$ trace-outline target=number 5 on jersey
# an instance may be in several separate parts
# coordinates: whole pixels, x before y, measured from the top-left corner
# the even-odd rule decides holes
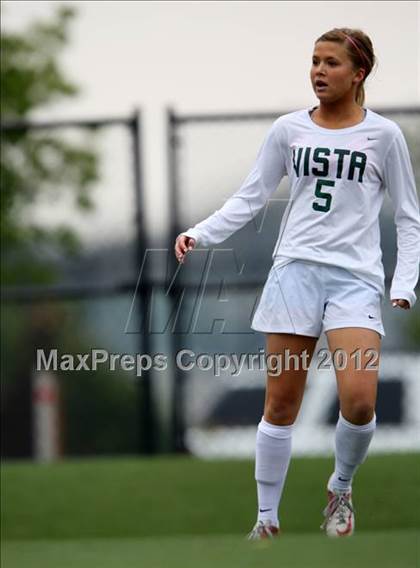
[[[332,198],[332,194],[321,190],[323,186],[335,187],[335,181],[329,180],[318,179],[315,190],[315,196],[322,199],[326,200],[325,203],[321,204],[316,201],[314,201],[312,205],[313,209],[317,211],[326,212],[330,210]]]

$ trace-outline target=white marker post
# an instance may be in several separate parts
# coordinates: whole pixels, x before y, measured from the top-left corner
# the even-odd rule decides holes
[[[34,460],[41,462],[49,462],[57,459],[60,455],[60,434],[59,411],[59,391],[58,382],[54,374],[48,371],[35,371],[33,375],[32,388],[33,428],[33,440]]]

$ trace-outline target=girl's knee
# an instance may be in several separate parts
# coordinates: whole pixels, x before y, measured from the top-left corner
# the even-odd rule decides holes
[[[357,425],[363,425],[369,423],[372,419],[374,415],[375,411],[375,406],[369,401],[357,400],[343,405],[342,412],[343,417],[351,423]]]
[[[296,418],[298,410],[297,404],[292,401],[286,400],[282,400],[278,401],[269,399],[265,405],[264,416],[267,421],[271,423],[276,425],[283,426],[293,424]]]

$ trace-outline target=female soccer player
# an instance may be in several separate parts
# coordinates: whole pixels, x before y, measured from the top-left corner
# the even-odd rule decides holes
[[[384,295],[384,274],[381,255],[378,217],[386,189],[394,206],[397,231],[398,256],[390,291],[391,305],[411,309],[417,298],[414,290],[419,276],[420,246],[420,213],[413,172],[405,137],[397,124],[364,107],[364,83],[376,62],[372,42],[360,29],[336,28],[322,35],[315,41],[310,78],[319,105],[277,117],[266,135],[252,170],[241,187],[224,205],[205,220],[177,237],[174,250],[179,262],[184,262],[186,253],[197,245],[209,246],[223,241],[254,217],[274,192],[285,175],[290,179],[290,199],[282,221],[270,271],[251,325],[252,329],[266,333],[266,355],[302,354],[306,350],[311,359],[318,337],[325,330],[331,355],[340,349],[345,354],[346,366],[335,367],[340,409],[335,435],[335,468],[327,482],[327,502],[321,527],[330,536],[344,536],[353,534],[355,524],[352,500],[352,482],[356,469],[365,460],[376,425],[375,410],[381,337],[385,335],[382,323],[381,306]],[[307,365],[280,372],[268,368],[264,413],[257,430],[255,470],[258,500],[258,517],[249,539],[271,538],[279,532],[278,509],[291,455],[291,436],[304,393]]]

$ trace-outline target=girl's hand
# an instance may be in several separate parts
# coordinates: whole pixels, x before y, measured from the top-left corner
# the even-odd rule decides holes
[[[179,263],[183,263],[185,258],[186,253],[191,250],[195,247],[196,243],[195,239],[182,234],[181,234],[176,238],[175,247],[175,255]]]
[[[394,308],[398,306],[404,309],[410,309],[410,306],[408,301],[404,299],[394,299],[390,302],[392,302],[392,305]]]

